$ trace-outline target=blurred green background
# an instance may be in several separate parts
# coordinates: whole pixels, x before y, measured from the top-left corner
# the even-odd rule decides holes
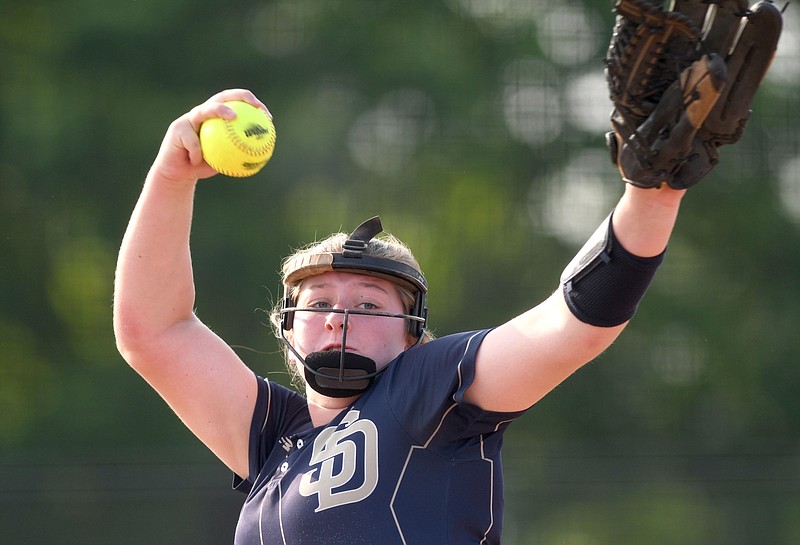
[[[0,544],[230,544],[242,496],[228,489],[230,476],[117,354],[111,326],[112,287],[117,249],[147,170],[170,121],[224,87],[247,87],[269,103],[279,137],[273,160],[258,176],[242,181],[219,177],[200,183],[193,236],[198,314],[260,374],[289,385],[263,311],[277,298],[279,261],[292,248],[381,213],[386,228],[414,247],[431,285],[430,322],[438,335],[500,323],[546,297],[556,286],[560,271],[617,200],[623,188],[603,146],[609,109],[602,62],[613,24],[609,0],[277,0],[131,0],[124,2],[31,0],[0,5],[0,538]],[[506,443],[506,545],[717,544],[800,543],[800,285],[800,10],[789,7],[777,59],[754,104],[753,120],[739,145],[723,149],[721,165],[688,196],[665,263],[632,325],[612,348],[556,390],[510,430]]]

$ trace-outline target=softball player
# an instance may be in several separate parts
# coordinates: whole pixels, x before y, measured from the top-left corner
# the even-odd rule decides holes
[[[296,372],[304,395],[254,375],[228,345],[194,315],[194,291],[189,244],[193,197],[198,180],[216,174],[202,159],[197,132],[203,120],[232,115],[223,101],[241,100],[266,108],[249,90],[227,90],[213,97],[171,123],[136,206],[120,250],[115,289],[114,322],[119,349],[129,364],[153,386],[189,428],[235,473],[235,488],[247,494],[235,535],[235,545],[372,543],[391,544],[500,543],[503,518],[503,482],[500,455],[505,430],[518,417],[572,373],[609,346],[631,318],[662,258],[685,191],[668,188],[644,189],[627,184],[617,207],[562,275],[560,286],[544,301],[497,327],[433,338],[427,333],[427,283],[412,253],[395,238],[383,236],[379,218],[368,220],[349,234],[339,234],[302,249],[283,262],[284,297],[272,315],[276,333],[286,350],[288,366]]]

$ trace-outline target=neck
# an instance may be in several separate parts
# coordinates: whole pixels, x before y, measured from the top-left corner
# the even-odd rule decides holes
[[[333,398],[321,395],[307,386],[306,393],[308,408],[313,426],[317,427],[329,424],[344,409],[351,405],[360,396],[356,396],[345,398]]]

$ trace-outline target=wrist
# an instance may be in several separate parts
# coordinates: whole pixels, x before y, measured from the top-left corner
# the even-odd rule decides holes
[[[156,163],[150,170],[146,178],[146,183],[153,184],[163,187],[179,190],[189,190],[193,191],[199,180],[197,177],[176,175],[177,173],[170,172],[169,169],[160,168]]]
[[[658,188],[642,188],[629,184],[625,184],[625,198],[647,207],[670,209],[675,209],[679,207],[683,198],[688,190],[685,189],[674,189],[665,184]]]
[[[681,201],[686,191],[664,187],[657,189],[644,189],[632,186],[626,186],[625,193],[616,207],[614,213],[614,230],[619,243],[632,254],[643,257],[652,257],[661,253],[666,246],[676,222]]]

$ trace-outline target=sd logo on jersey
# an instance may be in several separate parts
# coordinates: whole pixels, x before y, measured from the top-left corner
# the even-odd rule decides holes
[[[318,498],[317,512],[331,508],[360,501],[366,498],[375,490],[378,480],[378,431],[372,420],[359,420],[359,410],[350,410],[345,416],[339,426],[327,428],[321,432],[314,442],[309,466],[318,466],[302,476],[299,487],[300,494],[307,497],[317,494]]]

